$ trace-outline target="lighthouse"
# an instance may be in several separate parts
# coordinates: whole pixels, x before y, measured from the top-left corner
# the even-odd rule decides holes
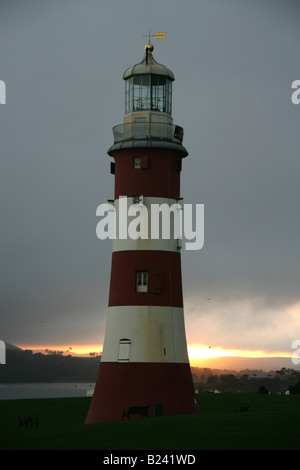
[[[174,76],[171,70],[156,61],[153,56],[153,45],[149,42],[145,47],[143,60],[125,71],[123,77],[125,84],[125,115],[122,123],[113,128],[114,142],[107,152],[111,159],[111,172],[114,177],[114,200],[109,203],[115,215],[116,227],[112,248],[111,272],[107,319],[102,356],[94,393],[85,423],[96,423],[132,418],[131,410],[146,416],[185,414],[198,413],[198,407],[195,398],[187,348],[184,319],[181,262],[181,237],[170,223],[169,234],[166,238],[161,222],[158,230],[153,230],[153,219],[150,214],[152,209],[161,209],[159,221],[167,213],[172,218],[183,200],[180,191],[180,177],[182,169],[182,160],[189,154],[183,145],[183,128],[173,123],[172,112],[172,87]],[[129,236],[130,212],[129,208],[133,208],[135,214],[140,213],[139,223],[147,222],[148,236]],[[175,211],[162,211],[175,206]]]

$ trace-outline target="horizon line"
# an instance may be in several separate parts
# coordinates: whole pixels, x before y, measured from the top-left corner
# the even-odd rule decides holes
[[[249,358],[253,359],[274,358],[292,358],[292,352],[280,351],[269,351],[253,349],[245,349],[223,348],[219,346],[214,347],[206,345],[193,343],[187,347],[188,351],[189,360],[192,361],[204,359],[223,358]],[[55,344],[46,344],[41,345],[31,344],[32,345],[25,344],[17,345],[10,343],[23,350],[31,350],[35,352],[59,351],[63,354],[78,356],[89,356],[91,353],[102,354],[103,345],[95,344],[76,344],[72,346],[59,345]]]

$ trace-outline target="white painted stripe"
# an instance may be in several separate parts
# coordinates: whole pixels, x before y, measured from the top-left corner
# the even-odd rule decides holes
[[[108,313],[105,337],[101,362],[139,362],[188,363],[188,358],[184,320],[184,313],[182,308],[176,307],[138,306],[119,306],[108,308]]]
[[[173,211],[167,208],[171,208],[176,211],[177,229],[179,230],[180,222],[180,209],[175,209],[181,201],[175,199],[151,197],[143,197],[141,201],[141,207],[137,203],[133,211],[133,215],[124,214],[125,203],[124,199],[119,199],[115,200],[114,205],[116,212],[116,238],[113,242],[112,251],[139,250],[158,250],[179,252],[181,246],[181,240],[178,236],[179,232],[176,233],[176,225],[174,230],[174,218]],[[130,237],[131,233],[131,228],[134,232],[142,230],[141,226],[145,228],[144,236],[148,238],[144,238],[133,239]],[[158,208],[165,209],[165,217],[164,221],[166,225],[162,224],[162,216],[157,217],[157,212]],[[133,197],[127,198],[127,208],[133,205]],[[118,224],[120,220],[123,220],[127,219],[127,227],[123,225]],[[139,218],[140,224],[136,229]],[[164,227],[167,231],[163,233]],[[143,207],[147,208],[144,211]],[[167,229],[169,226],[169,231]]]

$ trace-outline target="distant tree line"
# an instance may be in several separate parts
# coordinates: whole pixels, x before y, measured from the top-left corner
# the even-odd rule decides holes
[[[64,355],[63,351],[48,350],[46,354],[34,353],[30,350],[8,349],[6,353],[6,365],[0,365],[0,383],[66,382],[95,382],[97,378],[101,357],[95,353],[90,353],[90,357],[76,357],[69,355]],[[243,371],[238,373],[233,371],[219,370],[204,368],[192,368],[192,375],[195,388],[200,392],[217,390],[225,392],[245,392],[274,393],[289,390],[291,394],[300,393],[300,372],[284,368],[279,371],[273,371],[269,375],[261,376],[262,371]]]
[[[75,382],[96,381],[100,362],[100,356],[91,355],[90,357],[74,357],[70,355],[65,356],[59,351],[48,351],[48,354],[34,353],[30,350],[6,350],[6,364],[0,366],[0,383],[22,383],[45,382]]]
[[[205,368],[192,368],[193,381],[195,387],[199,392],[204,391],[212,391],[217,390],[221,392],[235,392],[266,393],[283,393],[289,390],[291,394],[300,393],[300,372],[292,369],[283,368],[278,371],[262,372],[264,371],[247,371],[248,373],[239,372],[231,373],[225,373],[220,370],[216,370]]]

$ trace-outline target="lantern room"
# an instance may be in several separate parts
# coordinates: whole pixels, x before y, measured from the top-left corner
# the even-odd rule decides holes
[[[172,107],[172,84],[174,77],[173,72],[165,66],[156,62],[152,54],[154,48],[153,45],[148,43],[145,47],[145,55],[143,61],[127,69],[123,76],[125,83],[125,115],[124,122],[129,122],[136,121],[137,118],[147,118],[146,120],[153,120],[161,122],[167,122],[171,123]]]

